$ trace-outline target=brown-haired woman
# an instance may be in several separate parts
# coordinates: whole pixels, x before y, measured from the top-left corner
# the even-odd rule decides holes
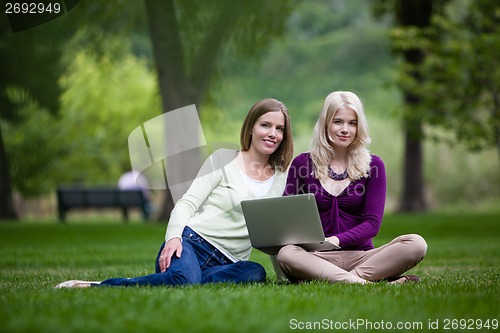
[[[242,200],[264,197],[282,196],[286,180],[286,170],[291,161],[293,150],[291,127],[288,111],[284,104],[274,99],[269,98],[256,102],[249,111],[242,126],[240,137],[241,151],[218,150],[209,157],[202,168],[203,172],[193,182],[189,189],[176,204],[169,222],[164,242],[161,247],[156,260],[156,273],[136,278],[113,278],[100,282],[72,280],[58,284],[56,288],[78,288],[94,286],[182,285],[225,282],[240,283],[263,282],[266,277],[266,272],[260,264],[248,260],[252,249],[240,204]]]

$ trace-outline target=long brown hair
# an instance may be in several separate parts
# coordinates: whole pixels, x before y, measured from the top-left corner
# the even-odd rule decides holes
[[[251,133],[254,125],[261,116],[269,112],[280,112],[284,115],[285,121],[283,134],[283,138],[279,146],[269,157],[269,163],[277,169],[283,171],[287,169],[293,157],[293,140],[291,123],[287,107],[281,102],[272,98],[266,98],[255,103],[250,109],[243,123],[240,134],[240,145],[242,151],[246,151],[250,148],[251,142]]]

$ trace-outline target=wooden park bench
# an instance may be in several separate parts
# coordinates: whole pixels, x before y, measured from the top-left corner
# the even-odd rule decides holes
[[[62,186],[57,188],[58,216],[61,222],[65,222],[67,213],[70,209],[113,208],[119,208],[122,212],[124,222],[128,221],[129,216],[128,211],[131,208],[140,208],[144,220],[149,220],[148,202],[144,195],[143,191],[139,189],[135,190],[122,190],[115,187],[94,187],[72,186]]]

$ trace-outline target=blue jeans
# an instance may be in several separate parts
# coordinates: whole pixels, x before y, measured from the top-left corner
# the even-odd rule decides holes
[[[94,286],[159,286],[163,285],[174,286],[193,284],[200,284],[226,282],[233,283],[244,283],[261,282],[265,281],[266,275],[265,269],[259,264],[251,261],[239,261],[234,263],[208,242],[189,227],[185,227],[182,237],[182,243],[183,249],[180,259],[173,254],[170,267],[165,272],[161,273],[159,267],[159,257],[165,243],[161,246],[156,259],[156,273],[136,278],[112,278],[104,281],[100,284]]]

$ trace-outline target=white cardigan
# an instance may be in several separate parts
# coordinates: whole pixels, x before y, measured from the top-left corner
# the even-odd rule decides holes
[[[176,204],[171,214],[165,237],[167,241],[174,237],[181,237],[184,227],[188,226],[232,260],[248,260],[252,249],[241,206],[240,201],[257,198],[248,188],[235,158],[237,154],[235,150],[221,149],[213,153],[204,164],[200,172],[188,190]],[[274,197],[283,195],[287,173],[276,171],[273,186],[263,197]]]

